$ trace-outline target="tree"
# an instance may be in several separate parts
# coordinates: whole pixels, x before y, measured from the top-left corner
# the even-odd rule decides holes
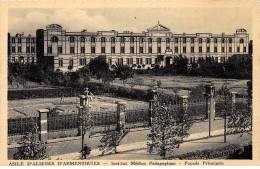
[[[22,146],[18,148],[18,152],[15,153],[13,157],[16,160],[42,160],[46,159],[50,160],[49,156],[47,155],[46,154],[46,146],[43,145],[38,139],[38,134],[39,134],[37,125],[34,125],[32,132],[28,132],[21,140],[22,142]]]
[[[134,73],[131,67],[127,66],[129,65],[124,65],[116,63],[116,69],[115,67],[116,77],[117,77],[121,80],[123,81],[124,87],[125,85],[125,84],[128,78],[132,78],[134,74]]]
[[[106,64],[106,60],[103,57],[99,56],[94,59],[90,61],[89,65],[89,69],[92,75],[94,75],[98,78],[96,79],[100,79],[103,73],[107,73],[109,70],[109,66],[107,62]]]
[[[148,143],[149,153],[155,152],[164,158],[167,156],[167,152],[172,154],[174,149],[179,147],[182,142],[183,142],[183,138],[184,138],[189,136],[188,131],[190,128],[192,124],[190,120],[188,120],[188,115],[183,111],[179,109],[175,109],[163,106],[159,106],[155,102],[154,107],[152,114],[152,119],[151,132],[148,136],[148,140],[152,140],[150,141],[152,142]]]

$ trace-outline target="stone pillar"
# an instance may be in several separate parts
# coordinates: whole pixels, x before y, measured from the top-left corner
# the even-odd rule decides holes
[[[207,105],[208,120],[209,122],[209,136],[211,136],[212,122],[213,121],[215,120],[215,97],[214,99],[215,92],[215,88],[213,83],[210,84],[212,85],[207,85],[206,88]]]
[[[86,96],[84,95],[80,95],[78,96],[80,99],[80,106],[86,106]]]
[[[81,136],[82,136],[82,132],[83,126],[82,127],[83,122],[82,124],[83,120],[83,106],[78,106],[78,134],[76,135]]]
[[[232,115],[234,113],[235,109],[236,100],[236,96],[237,92],[231,92],[232,96]]]
[[[181,96],[181,108],[184,116],[188,115],[187,114],[188,106],[188,96]]]
[[[125,112],[126,104],[127,103],[118,101],[116,102],[117,106],[117,125],[116,129],[119,131],[125,128]]]
[[[86,100],[86,105],[89,106],[89,92],[88,88],[85,88],[84,93]]]
[[[152,118],[153,110],[153,106],[154,100],[150,100],[149,105],[149,125],[151,128],[152,124]]]
[[[39,111],[38,109],[40,123],[38,124],[40,124],[39,127],[39,140],[44,143],[47,143],[48,137],[47,126],[48,128],[47,119],[47,115],[49,112],[49,110],[47,109],[40,109]]]

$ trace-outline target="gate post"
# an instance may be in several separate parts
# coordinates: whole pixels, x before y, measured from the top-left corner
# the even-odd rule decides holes
[[[181,109],[183,113],[184,117],[185,116],[187,115],[188,105],[188,96],[181,96]]]
[[[49,112],[49,110],[47,109],[39,109],[41,110],[37,110],[39,114],[40,125],[39,126],[39,140],[44,143],[47,143],[48,137],[48,130],[47,132],[48,128],[47,119],[47,115]]]
[[[232,96],[232,112],[231,113],[233,114],[235,110],[236,98],[236,96],[237,92],[231,92]]]
[[[215,88],[213,82],[212,84],[212,81],[210,85],[206,85],[205,87],[206,89],[207,105],[208,120],[209,122],[209,136],[211,136],[212,122],[213,121],[215,120],[215,97],[214,99],[215,92]]]
[[[117,123],[116,130],[120,131],[121,130],[125,128],[125,113],[126,103],[124,102],[118,101],[116,102],[117,106]]]

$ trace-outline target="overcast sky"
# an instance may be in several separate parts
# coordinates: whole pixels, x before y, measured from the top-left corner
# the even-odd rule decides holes
[[[146,9],[148,8],[140,9],[126,9],[128,8],[120,9],[73,9],[17,9],[9,9],[9,32],[12,34],[24,32],[27,36],[28,33],[35,35],[36,29],[45,29],[47,25],[55,23],[61,25],[66,31],[80,31],[85,28],[87,31],[112,30],[122,31],[127,30],[135,32],[140,32],[144,31],[158,23],[158,19],[161,24],[169,28],[174,33],[214,33],[218,34],[224,32],[227,34],[233,34],[239,28],[245,28],[250,35],[252,31],[252,14],[251,10],[243,8],[187,8],[183,9],[178,8],[160,9]]]

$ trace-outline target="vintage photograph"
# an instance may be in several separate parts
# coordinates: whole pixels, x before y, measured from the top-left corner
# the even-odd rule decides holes
[[[8,8],[7,54],[8,70],[7,69],[8,93],[7,146],[8,160],[57,160],[61,162],[65,160],[82,160],[96,166],[101,160],[105,166],[107,160],[114,160],[106,165],[169,165],[177,160],[186,160],[185,165],[222,165],[222,160],[253,160],[252,140],[253,130],[252,84],[253,46],[253,10],[245,7],[221,8],[208,7],[204,8],[142,7],[134,8],[85,8],[79,8]],[[195,160],[204,160],[203,164],[193,164]],[[124,162],[115,160],[131,160]],[[206,160],[221,160],[217,162]]]

